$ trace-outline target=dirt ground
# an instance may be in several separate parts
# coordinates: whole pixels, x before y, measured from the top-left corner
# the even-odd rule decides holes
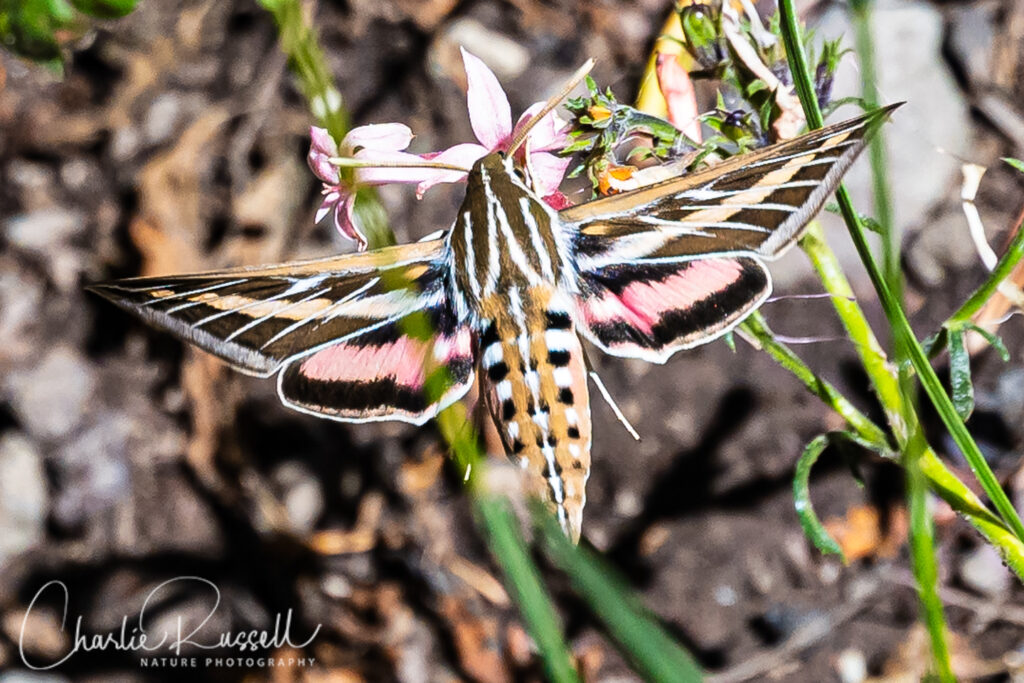
[[[64,80],[0,52],[0,672],[0,681],[528,681],[542,678],[536,657],[479,536],[435,428],[383,423],[347,426],[292,413],[279,405],[271,382],[242,377],[82,290],[100,279],[279,261],[349,250],[328,224],[313,225],[320,190],[304,161],[311,119],[277,44],[273,21],[251,0],[147,2],[124,20],[104,23],[76,45]],[[806,442],[841,422],[764,354],[739,341],[734,353],[722,341],[674,357],[665,367],[594,356],[606,383],[644,439],[636,444],[596,398],[594,460],[585,515],[584,539],[605,554],[716,680],[917,681],[928,658],[908,561],[901,471],[880,461],[857,461],[866,486],[859,488],[839,453],[828,452],[817,466],[811,490],[820,512],[853,558],[848,567],[818,554],[801,533],[790,494],[794,464]],[[595,79],[629,101],[669,3],[656,0],[616,3],[521,0],[353,0],[317,5],[317,22],[336,81],[355,123],[403,121],[417,131],[416,152],[472,140],[461,83],[460,43],[487,60],[508,90],[515,113],[541,98],[589,56],[598,57]],[[880,6],[881,21],[936,27],[932,48],[897,33],[891,45],[929,68],[904,79],[941,78],[945,100],[913,99],[889,137],[924,141],[924,155],[910,162],[896,151],[895,201],[917,202],[905,224],[911,322],[925,337],[985,278],[962,218],[958,163],[989,165],[977,203],[997,251],[1024,203],[1024,181],[998,158],[1024,155],[1024,6],[1018,1],[892,2]],[[937,503],[937,543],[956,666],[963,679],[1006,680],[1024,668],[1024,590],[969,526]],[[273,628],[276,615],[292,614],[292,643],[251,652],[254,662],[204,664],[223,650],[185,650],[200,661],[190,668],[155,668],[143,652],[108,647],[79,651],[51,671],[31,672],[25,663],[55,662],[72,647],[77,617],[83,633],[111,633],[136,623],[148,595],[147,625],[195,624],[212,608],[210,587],[198,576],[219,588],[220,604],[202,631],[209,634]],[[983,350],[974,359],[978,409],[968,424],[1020,508],[1024,498],[1024,324],[1018,315],[1000,328],[1013,359],[1008,363]],[[863,374],[826,299],[773,302],[764,309],[773,328],[786,335],[819,339],[796,350],[859,405],[881,420]],[[547,574],[587,681],[637,680],[560,574]],[[450,224],[463,189],[444,185],[417,202],[411,188],[394,186],[380,192],[400,242],[413,240]],[[799,254],[777,265],[780,294],[820,292]],[[930,442],[966,481],[972,476],[937,420],[928,416]],[[876,323],[882,318],[860,268],[851,268],[856,291]],[[810,21],[836,22],[832,6],[806,7]],[[829,223],[829,235],[843,254],[852,253],[843,229]],[[908,99],[897,79],[886,84],[886,99]],[[62,595],[54,580],[68,587],[67,625],[61,629]]]

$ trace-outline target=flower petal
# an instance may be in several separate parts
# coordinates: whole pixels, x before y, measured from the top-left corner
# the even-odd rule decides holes
[[[702,138],[694,86],[687,72],[674,54],[658,53],[656,64],[656,72],[660,88],[667,102],[669,121],[684,132],[694,142],[701,142]]]
[[[557,191],[571,162],[571,158],[558,156],[545,152],[532,152],[530,156],[529,170],[530,170],[533,188],[538,195],[545,197]]]
[[[350,152],[360,147],[369,150],[394,151],[400,151],[406,149],[414,136],[409,127],[400,123],[386,123],[382,124],[373,124],[361,126],[351,129],[345,137],[342,143],[342,148]]]
[[[307,162],[314,175],[326,184],[333,185],[339,183],[340,177],[337,168],[329,162],[330,157],[337,156],[338,151],[333,139],[325,129],[315,127],[311,127],[310,132],[311,145],[307,157]]]
[[[328,156],[338,156],[338,148],[336,143],[333,138],[327,130],[319,127],[310,126],[311,150],[315,150]]]
[[[329,191],[325,187],[325,195],[321,205],[318,209],[314,219],[314,224],[320,223],[326,215],[332,211],[341,200],[342,196],[341,192],[336,189]]]
[[[441,152],[423,156],[432,161],[460,166],[470,169],[477,160],[489,153],[488,149],[480,145],[469,143],[460,143]],[[427,190],[437,184],[465,181],[467,174],[459,171],[439,169],[424,169],[430,173],[429,177],[423,179],[417,187],[417,197],[421,198]]]
[[[467,101],[471,125],[477,140],[489,150],[495,150],[508,138],[512,130],[511,110],[507,97],[493,72],[480,59],[461,48],[467,79]]]
[[[360,228],[354,211],[355,199],[355,195],[347,195],[335,208],[334,219],[336,228],[343,237],[357,242],[357,249],[360,251],[365,251],[367,247],[367,239]]]
[[[559,151],[568,144],[568,122],[563,119],[553,110],[546,115],[543,120],[533,126],[528,136],[529,140],[529,148],[532,152],[549,151]],[[520,117],[513,130],[513,138],[525,126],[532,121],[535,116],[544,106],[547,102],[537,102],[530,106]]]

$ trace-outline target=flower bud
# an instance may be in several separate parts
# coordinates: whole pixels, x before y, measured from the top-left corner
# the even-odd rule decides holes
[[[714,18],[709,7],[699,3],[686,6],[680,10],[680,18],[685,38],[685,47],[701,67],[706,70],[711,70],[717,67],[724,61],[725,55],[724,43],[720,35]]]

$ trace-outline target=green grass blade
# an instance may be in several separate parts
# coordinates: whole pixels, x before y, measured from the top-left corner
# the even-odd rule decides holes
[[[474,501],[488,545],[502,569],[513,598],[518,606],[528,630],[537,645],[548,678],[557,683],[578,683],[580,679],[571,661],[568,647],[564,639],[560,622],[534,563],[518,528],[518,521],[506,501],[485,495],[476,495]]]
[[[568,575],[576,592],[582,597],[601,621],[618,648],[644,680],[669,683],[689,683],[704,680],[701,671],[694,658],[670,636],[612,569],[593,552],[570,543],[548,511],[538,506],[535,516],[545,550],[551,561]]]
[[[1002,159],[1003,161],[1022,173],[1024,173],[1024,161],[1015,158],[1007,157]]]

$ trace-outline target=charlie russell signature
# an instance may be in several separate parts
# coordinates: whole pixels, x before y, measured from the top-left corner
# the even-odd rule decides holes
[[[19,654],[26,667],[39,671],[52,669],[68,661],[77,653],[108,650],[153,653],[161,651],[180,658],[183,648],[196,648],[204,650],[232,650],[243,653],[287,647],[300,650],[310,644],[321,630],[321,624],[317,624],[311,635],[304,642],[296,643],[292,640],[292,609],[287,610],[282,623],[282,614],[275,614],[273,630],[253,629],[215,634],[202,634],[203,629],[216,612],[220,604],[221,594],[216,584],[204,578],[195,576],[181,576],[164,581],[149,592],[138,613],[137,625],[128,626],[129,616],[122,617],[120,629],[112,632],[91,634],[83,631],[81,614],[75,620],[74,637],[69,650],[57,661],[45,664],[31,661],[24,650],[25,632],[32,610],[43,595],[52,590],[62,591],[63,597],[62,631],[66,629],[70,594],[66,584],[56,579],[43,585],[30,602],[23,619],[19,640]],[[173,584],[194,582],[207,586],[214,592],[215,598],[212,607],[198,624],[190,629],[179,615],[170,628],[157,633],[147,632],[145,622],[147,609],[156,596]]]

